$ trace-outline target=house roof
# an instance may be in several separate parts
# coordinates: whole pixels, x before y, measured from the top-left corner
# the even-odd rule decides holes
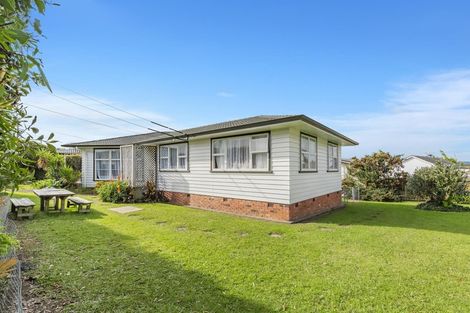
[[[423,156],[415,155],[411,155],[408,157],[413,157],[418,158],[427,162],[432,163],[430,164],[435,164],[439,161],[444,163],[448,163],[449,162],[443,159],[444,158],[440,158],[433,156]]]
[[[80,154],[80,150],[75,148],[56,148],[56,150],[58,154],[69,155]]]
[[[304,115],[261,115],[202,126],[198,127],[181,130],[181,133],[175,132],[168,132],[164,134],[157,132],[110,138],[88,141],[65,144],[64,147],[108,146],[116,146],[132,144],[145,143],[167,140],[173,136],[180,138],[185,137],[180,134],[183,133],[190,137],[197,136],[226,131],[276,124],[294,121],[303,121],[311,125],[336,136],[354,145],[358,144],[357,142],[314,120]]]

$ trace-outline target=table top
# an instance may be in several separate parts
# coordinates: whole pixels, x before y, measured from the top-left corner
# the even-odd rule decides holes
[[[76,194],[66,189],[46,188],[42,188],[44,189],[35,189],[34,188],[33,193],[40,197],[45,197],[64,196],[70,196]]]

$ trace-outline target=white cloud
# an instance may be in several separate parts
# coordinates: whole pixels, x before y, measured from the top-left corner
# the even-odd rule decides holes
[[[37,126],[42,134],[55,133],[59,144],[103,138],[129,135],[139,133],[151,132],[145,129],[145,127],[160,129],[154,125],[139,118],[125,113],[98,102],[76,94],[61,91],[54,93],[58,96],[99,111],[124,120],[122,121],[101,114],[59,98],[41,90],[35,90],[23,100],[24,104],[29,105],[28,114],[38,116]],[[93,97],[100,101],[153,121],[165,124],[169,122],[169,118],[143,109],[135,108],[129,109],[124,107],[109,100]],[[76,118],[61,115],[50,111],[54,111],[73,116]],[[111,126],[111,128],[96,124],[97,123],[105,124]],[[143,126],[141,127],[127,123],[126,121]],[[84,119],[93,122],[91,124]]]
[[[231,98],[235,96],[235,94],[229,92],[223,91],[219,91],[216,95],[220,97],[229,98]]]
[[[398,84],[388,93],[384,102],[384,113],[367,113],[347,114],[330,122],[335,125],[351,137],[361,142],[359,147],[345,150],[346,155],[360,155],[381,149],[398,154],[422,154],[429,153],[438,154],[442,150],[463,160],[470,160],[470,70],[455,70],[446,72],[430,75],[418,81]]]

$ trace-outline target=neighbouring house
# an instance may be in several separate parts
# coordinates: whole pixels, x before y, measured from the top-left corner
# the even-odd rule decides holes
[[[441,158],[435,157],[430,155],[428,156],[411,155],[409,156],[404,158],[403,161],[403,166],[404,166],[403,170],[409,174],[412,175],[417,169],[425,167],[431,167],[435,165],[437,161],[446,162],[446,161]]]
[[[63,146],[80,148],[82,159],[82,186],[94,187],[96,182],[121,178],[128,181],[135,187],[143,187],[147,181],[155,181],[157,187],[171,203],[267,219],[292,222],[299,221],[342,206],[340,161],[342,146],[358,145],[355,141],[324,125],[304,115],[267,116],[263,115],[225,122],[168,133],[151,133],[68,144]]]
[[[58,154],[65,155],[78,155],[80,154],[80,150],[77,148],[57,148],[56,150]]]
[[[431,167],[435,165],[437,161],[445,162],[449,162],[441,158],[430,156],[423,156],[411,155],[403,159],[404,171],[411,175],[413,175],[416,170],[420,168],[427,167]],[[467,162],[463,162],[461,168],[465,173],[467,177],[467,181],[470,182],[470,169]]]
[[[343,180],[348,174],[348,168],[351,161],[350,159],[341,159],[341,179]]]

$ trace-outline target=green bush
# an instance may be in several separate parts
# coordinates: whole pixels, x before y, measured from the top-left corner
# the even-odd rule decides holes
[[[465,204],[470,204],[470,192],[468,191],[466,191],[465,194],[455,196],[454,199],[456,203]]]
[[[441,204],[431,201],[426,201],[428,202],[420,203],[417,207],[418,209],[425,210],[435,211],[454,212],[470,212],[470,207],[467,207],[451,203],[449,204],[443,203],[445,204]]]
[[[80,155],[66,155],[65,158],[65,165],[70,167],[74,169],[76,171],[81,171],[81,165],[82,160]]]
[[[455,210],[460,211],[455,203],[459,202],[459,198],[465,194],[465,190],[466,176],[457,160],[447,157],[443,152],[443,159],[437,161],[435,165],[431,167],[422,168],[418,169],[408,181],[406,190],[409,196],[414,197],[417,199],[428,201],[424,204],[417,207],[419,208],[429,210],[433,209],[443,211]]]
[[[5,233],[4,234],[4,229],[0,227],[0,256],[2,256],[6,254],[10,249],[11,247],[18,246],[18,241],[13,237]]]
[[[96,190],[101,200],[105,202],[122,203],[133,202],[133,190],[126,181],[116,180],[118,181],[113,181],[101,182],[97,183]]]
[[[387,152],[379,151],[371,155],[367,155],[360,159],[353,157],[348,167],[348,174],[342,183],[343,190],[350,190],[357,187],[360,191],[360,196],[362,200],[383,201],[400,201],[404,192],[404,188],[406,184],[407,177],[407,173],[403,171],[403,161],[400,155],[394,156]]]
[[[46,178],[53,181],[52,186],[57,187],[73,187],[80,178],[80,171],[75,170],[73,167],[66,165],[66,162],[63,156],[53,152],[44,150],[38,153],[38,159],[37,164],[38,168],[44,170],[46,173]]]
[[[60,187],[57,185],[57,181],[50,179],[42,179],[44,180],[39,180],[32,183],[34,184],[32,184],[35,189],[39,189],[51,187]]]
[[[72,168],[67,166],[63,166],[58,169],[58,176],[59,176],[57,180],[58,181],[60,186],[63,187],[69,187],[75,185],[80,178],[80,172],[76,171]]]

